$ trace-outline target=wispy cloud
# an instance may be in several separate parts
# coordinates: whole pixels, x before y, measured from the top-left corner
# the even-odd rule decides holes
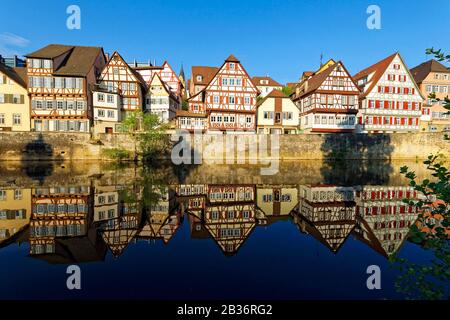
[[[7,32],[4,32],[0,33],[0,54],[5,56],[18,55],[22,55],[23,53],[24,52],[20,52],[20,48],[25,48],[30,44],[29,40],[25,38],[15,34]]]

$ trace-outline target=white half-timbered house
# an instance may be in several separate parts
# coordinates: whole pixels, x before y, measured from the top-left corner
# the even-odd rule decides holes
[[[145,100],[145,110],[158,115],[161,122],[163,123],[167,123],[175,117],[176,113],[179,108],[179,100],[176,95],[172,92],[166,83],[162,81],[159,75],[155,73],[152,80],[149,85],[146,93]]]
[[[356,116],[358,112],[358,98],[360,91],[341,61],[334,63],[329,63],[327,67],[323,67],[318,71],[307,77],[296,86],[291,98],[297,105],[300,110],[300,127],[304,132],[311,133],[333,133],[352,132],[355,128],[356,120]]]
[[[141,76],[128,65],[118,52],[114,52],[99,76],[97,85],[93,86],[94,112],[94,128],[96,133],[113,133],[119,130],[121,121],[126,117],[128,113],[136,111],[142,111],[144,99],[145,83]]]
[[[259,92],[246,71],[238,59],[234,56],[230,55],[209,82],[204,89],[189,99],[189,112],[192,114],[199,113],[199,118],[191,117],[194,121],[201,121],[196,119],[204,119],[205,113],[207,117],[205,129],[231,133],[235,132],[248,133],[254,133],[256,129],[256,99]],[[183,128],[181,121],[177,121],[179,128]]]
[[[90,88],[105,65],[106,60],[102,47],[90,47],[59,45],[51,44],[26,56],[27,60],[28,93],[30,97],[31,111],[31,130],[38,131],[66,131],[89,132],[93,114],[92,99]]]
[[[410,132],[419,131],[422,104],[425,99],[415,81],[409,70],[406,66],[400,54],[398,52],[359,72],[353,77],[362,91],[360,99],[360,109],[358,115],[358,120],[357,131],[374,133],[381,132]]]

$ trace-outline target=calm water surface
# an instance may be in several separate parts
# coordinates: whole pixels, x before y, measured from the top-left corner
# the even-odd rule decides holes
[[[426,175],[420,163],[362,162],[326,163],[306,162],[283,162],[276,176],[260,176],[259,168],[244,166],[221,166],[175,167],[163,163],[152,167],[121,167],[96,163],[2,163],[0,167],[0,299],[135,298],[174,299],[404,299],[408,294],[398,290],[396,284],[401,273],[389,259],[396,255],[420,265],[430,265],[432,253],[407,240],[408,227],[415,222],[418,214],[414,208],[402,203],[402,199],[419,197],[399,174],[399,168],[406,163],[421,176]],[[66,267],[73,264],[80,265],[82,272],[82,291],[69,291],[66,286]],[[381,290],[367,290],[368,265],[378,265],[381,269]],[[449,285],[444,283],[444,290],[448,294]]]

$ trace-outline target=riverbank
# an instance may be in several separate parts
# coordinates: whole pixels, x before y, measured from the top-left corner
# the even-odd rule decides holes
[[[402,134],[354,134],[280,135],[277,143],[273,145],[270,138],[265,159],[296,160],[316,160],[331,159],[350,160],[354,159],[377,160],[423,160],[430,154],[442,154],[446,159],[450,158],[449,142],[443,139],[443,133],[406,133]],[[135,145],[128,135],[116,134],[112,135],[102,134],[93,140],[90,134],[80,133],[47,133],[25,132],[0,132],[0,160],[9,161],[56,160],[62,161],[73,160],[91,160],[112,161],[105,153],[105,150],[119,148],[134,152]],[[230,153],[225,151],[226,145],[223,141],[214,140],[215,135],[206,136],[195,151],[209,149],[224,150],[224,152],[208,153],[202,152],[203,160],[214,159],[219,160]],[[240,147],[245,151],[246,159],[258,158],[258,153],[252,152],[253,143],[249,141],[243,145],[239,139],[243,136],[232,136],[232,143]],[[166,152],[161,154],[160,159],[170,160],[173,143],[166,147]],[[263,136],[247,136],[250,139]]]

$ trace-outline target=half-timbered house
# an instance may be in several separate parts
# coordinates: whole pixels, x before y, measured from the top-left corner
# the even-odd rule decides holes
[[[114,52],[100,74],[97,85],[93,86],[94,106],[94,122],[95,132],[113,133],[119,130],[121,121],[131,112],[142,111],[146,86],[144,80],[139,73],[138,73],[128,65],[118,52]]]
[[[302,80],[296,87],[290,98],[296,103],[300,110],[300,126],[303,131],[309,133],[328,133],[351,132],[355,129],[356,119],[356,115],[358,111],[358,100],[359,90],[352,78],[341,61],[335,62],[330,59],[330,62],[323,66],[317,71],[309,75],[304,75]]]
[[[148,87],[145,97],[145,110],[152,113],[157,114],[159,118],[162,123],[167,123],[175,118],[178,108],[179,110],[180,100],[170,89],[166,83],[162,81],[158,73],[155,73]]]
[[[27,55],[28,93],[30,97],[31,109],[31,129],[37,131],[66,131],[89,132],[92,118],[93,118],[92,97],[90,90],[91,85],[95,84],[97,78],[106,63],[106,59],[102,47],[90,47],[59,45],[52,44]]]
[[[413,132],[419,130],[422,104],[424,101],[424,97],[421,92],[400,54],[397,52],[367,68],[359,72],[353,77],[361,90],[360,103],[360,109],[358,115],[357,131],[374,133],[381,132]]]
[[[203,119],[205,112],[207,115],[207,122],[206,126],[207,130],[213,130],[230,133],[235,131],[251,133],[256,131],[256,99],[259,92],[246,71],[238,59],[231,54],[225,61],[208,83],[205,88],[194,95],[188,100],[190,113],[200,113],[199,119]],[[191,122],[197,118],[191,117]]]
[[[155,74],[158,74],[159,78],[169,87],[172,93],[176,96],[180,104],[184,89],[182,83],[179,77],[167,61],[166,61],[160,66],[154,66],[150,65],[150,64],[146,66],[142,65],[136,65],[132,68],[140,74],[148,86],[150,86]]]
[[[268,76],[256,76],[258,77],[253,77],[252,80],[255,85],[258,89],[260,93],[260,96],[264,98],[274,90],[282,91],[283,87],[283,86],[272,78]]]
[[[257,101],[257,134],[296,134],[299,128],[299,109],[295,103],[280,91],[274,90],[261,100]]]

